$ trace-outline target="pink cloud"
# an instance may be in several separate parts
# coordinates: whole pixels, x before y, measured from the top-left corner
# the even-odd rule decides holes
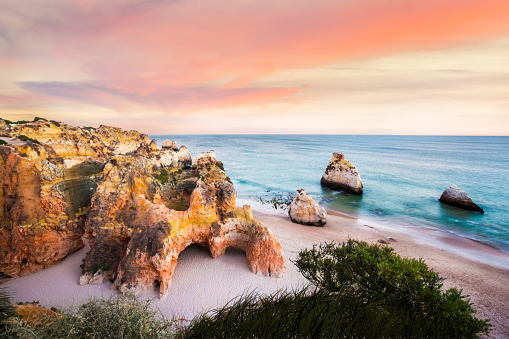
[[[509,2],[505,0],[431,0],[418,2],[405,0],[360,0],[330,1],[276,0],[268,2],[213,0],[169,1],[147,1],[126,5],[124,1],[87,1],[70,2],[61,0],[50,5],[43,1],[28,6],[11,3],[3,9],[6,16],[14,16],[19,19],[9,26],[1,28],[2,36],[9,37],[10,47],[6,55],[31,60],[43,56],[53,58],[51,71],[58,72],[58,61],[71,61],[93,80],[69,83],[53,82],[51,78],[39,83],[23,83],[26,90],[126,111],[137,105],[183,111],[213,107],[228,107],[290,99],[304,84],[296,84],[290,88],[267,88],[257,86],[257,82],[279,71],[320,66],[340,60],[377,57],[401,51],[430,49],[500,37],[509,35]]]

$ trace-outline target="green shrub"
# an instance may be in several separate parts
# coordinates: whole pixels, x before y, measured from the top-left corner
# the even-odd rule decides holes
[[[16,137],[20,140],[24,141],[28,141],[39,144],[41,143],[37,140],[29,137],[28,137],[24,135],[19,135]]]
[[[471,304],[456,288],[441,292],[442,279],[421,260],[402,258],[390,248],[349,239],[345,245],[327,244],[301,251],[295,263],[301,272],[314,286],[294,292],[279,291],[269,296],[261,296],[254,294],[244,295],[225,306],[193,320],[190,325],[179,334],[183,338],[385,338],[474,338],[480,333],[487,333],[490,326],[488,321],[476,319]]]
[[[0,145],[7,145],[8,144],[5,140],[1,139],[0,140]]]
[[[6,124],[13,124],[13,122],[9,120],[5,119],[4,120]]]
[[[396,254],[392,248],[376,244],[372,245],[351,239],[339,246],[332,243],[301,251],[295,264],[303,275],[315,286],[333,293],[348,295],[378,311],[380,319],[373,323],[366,324],[353,319],[352,327],[369,327],[374,330],[378,327],[386,327],[383,322],[392,324],[387,333],[392,337],[430,337],[475,338],[478,333],[487,333],[491,325],[485,320],[480,320],[473,316],[475,312],[469,299],[455,288],[443,292],[441,288],[443,279],[426,265],[422,259],[403,258]]]
[[[160,173],[155,176],[157,180],[161,182],[162,185],[164,185],[168,182],[169,178],[169,174],[167,170],[164,168],[163,167],[160,171]],[[176,181],[175,175],[174,178]]]
[[[93,299],[75,309],[73,313],[61,313],[50,319],[46,319],[38,324],[30,325],[23,321],[12,321],[6,332],[12,337],[33,338],[85,338],[90,339],[115,338],[167,338],[171,336],[173,329],[171,323],[158,315],[155,311],[151,310],[150,301],[140,301],[134,297],[120,297],[108,299]]]
[[[94,127],[86,126],[88,127],[83,127],[83,129],[94,130],[94,131],[98,129]]]
[[[5,287],[0,286],[0,338],[2,338],[2,333],[5,331],[6,327],[6,322],[10,317],[14,316],[13,307],[10,301],[10,297],[9,293],[5,288]]]
[[[44,121],[49,121],[47,119],[39,117],[35,117],[33,121],[34,122],[41,120]]]
[[[178,337],[183,338],[341,338],[345,336],[345,329],[348,325],[343,314],[348,312],[349,308],[342,295],[332,294],[324,290],[304,288],[297,291],[290,291],[280,290],[268,296],[261,296],[254,293],[244,295],[234,300],[229,304],[217,310],[211,311],[193,320],[189,326],[179,333]]]
[[[50,122],[54,125],[58,127],[60,127],[60,123],[59,122],[54,120],[50,120]]]

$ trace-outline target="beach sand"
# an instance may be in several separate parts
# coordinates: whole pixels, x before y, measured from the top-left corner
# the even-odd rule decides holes
[[[390,227],[352,218],[333,211],[328,211],[327,224],[323,227],[306,226],[292,223],[287,215],[274,213],[270,214],[253,210],[254,217],[270,228],[284,249],[286,270],[282,278],[276,278],[253,274],[247,267],[245,254],[240,250],[229,249],[224,256],[213,260],[209,251],[194,245],[190,246],[181,253],[167,296],[164,300],[158,300],[156,292],[144,292],[142,298],[153,298],[153,303],[165,316],[189,320],[198,314],[221,306],[241,294],[254,291],[268,295],[280,288],[295,289],[308,284],[291,261],[295,260],[300,250],[322,242],[343,242],[349,238],[362,240],[372,243],[383,239],[402,256],[421,258],[444,278],[444,288],[456,287],[470,295],[480,318],[489,318],[494,326],[490,336],[496,338],[509,338],[509,263],[509,255],[484,244],[443,232],[414,228],[403,229]],[[79,286],[80,265],[88,247],[70,255],[58,264],[29,276],[13,279],[4,285],[14,292],[13,302],[39,301],[42,306],[64,308],[82,304],[92,297],[108,297],[117,294],[109,289],[110,284]]]

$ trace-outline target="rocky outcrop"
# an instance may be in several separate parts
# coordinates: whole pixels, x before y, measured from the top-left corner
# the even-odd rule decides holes
[[[483,209],[476,204],[470,199],[465,191],[459,188],[455,184],[444,191],[439,199],[439,201],[453,206],[467,210],[484,213]]]
[[[82,236],[88,237],[91,248],[83,263],[80,283],[100,284],[107,280],[114,281],[113,287],[123,292],[141,290],[158,286],[161,297],[165,296],[180,252],[189,245],[195,243],[209,248],[213,258],[223,254],[231,246],[245,250],[248,264],[252,271],[279,277],[284,269],[283,250],[268,228],[253,219],[249,207],[237,208],[235,189],[212,151],[198,156],[194,162],[185,145],[177,149],[158,149],[155,140],[150,141],[146,135],[103,125],[99,129],[75,127],[41,119],[33,122],[12,124],[5,128],[7,145],[0,146],[0,266],[0,272],[11,277],[23,276],[52,265],[83,246]]]
[[[213,258],[224,254],[227,247],[236,247],[246,252],[247,264],[252,271],[278,277],[284,272],[284,260],[282,248],[268,228],[254,220],[249,207],[237,208],[235,203],[236,193],[232,184],[211,152],[198,156],[191,167],[181,161],[169,167],[157,165],[159,151],[140,158],[137,154],[115,157],[104,167],[104,180],[97,189],[87,220],[88,235],[92,248],[84,260],[80,284],[99,284],[107,280],[113,280],[112,287],[123,293],[158,288],[161,298],[165,297],[176,265],[179,253],[192,243],[209,248]]]
[[[168,140],[170,139],[165,139],[162,144],[162,148],[165,149],[170,149],[176,151],[178,150],[177,142],[175,140],[173,141]]]
[[[304,189],[299,189],[296,193],[295,197],[290,206],[289,213],[290,218],[292,222],[306,225],[319,226],[324,226],[326,223],[326,212],[324,208],[319,206],[317,202],[310,196],[307,193]]]
[[[342,190],[351,193],[361,195],[363,192],[363,187],[360,174],[355,166],[345,159],[344,154],[337,153],[333,153],[333,157],[331,158],[327,167],[321,179],[321,184],[330,188]]]

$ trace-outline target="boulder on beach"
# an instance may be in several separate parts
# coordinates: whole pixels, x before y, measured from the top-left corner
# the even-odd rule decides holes
[[[333,157],[331,158],[327,167],[321,179],[321,184],[328,187],[345,191],[351,193],[359,195],[363,194],[363,187],[360,174],[356,167],[348,161],[345,158],[343,153],[333,153]]]
[[[295,197],[290,206],[289,213],[290,218],[292,222],[306,225],[319,226],[324,226],[326,223],[326,212],[324,208],[319,206],[317,202],[310,196],[307,193],[304,189],[299,189],[296,193]]]
[[[439,199],[439,201],[453,206],[467,210],[484,213],[483,209],[473,202],[466,192],[454,185],[444,191]]]

